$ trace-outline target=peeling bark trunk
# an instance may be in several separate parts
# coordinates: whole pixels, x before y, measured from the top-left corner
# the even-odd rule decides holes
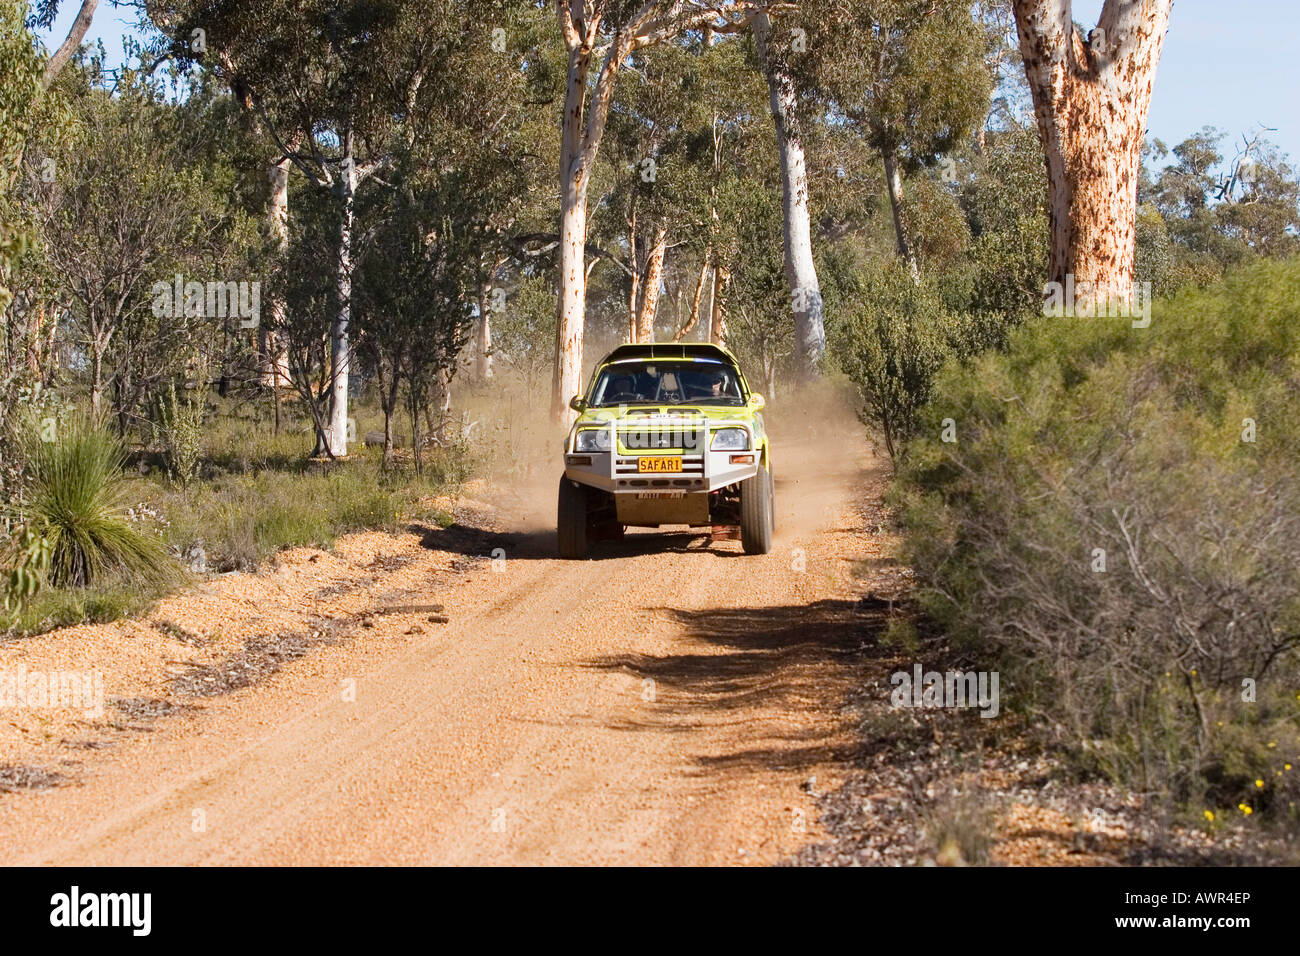
[[[725,294],[730,282],[730,273],[726,268],[720,265],[715,265],[713,271],[712,307],[711,312],[709,341],[714,344],[726,347],[726,338]]]
[[[889,197],[898,253],[907,266],[914,282],[919,283],[920,279],[918,264],[908,239],[903,209],[903,195],[901,173],[894,150],[882,150],[887,190]]]
[[[667,226],[661,224],[656,230],[653,242],[649,250],[644,272],[644,276],[640,283],[641,293],[641,301],[636,320],[636,337],[634,341],[641,342],[652,342],[654,338],[654,325],[660,293],[667,240]]]
[[[703,291],[710,274],[710,264],[711,250],[706,250],[697,282],[693,297],[691,310],[687,322],[682,325],[674,335],[673,341],[680,341],[696,327],[700,317]]]
[[[1109,300],[1127,305],[1132,303],[1136,224],[1136,195],[1142,145],[1155,74],[1173,0],[1106,0],[1097,25],[1086,41],[1073,26],[1068,0],[1013,0],[1020,47],[1033,101],[1048,174],[1051,239],[1049,280],[1065,284],[1068,275],[1074,277],[1075,305]]]
[[[586,215],[588,172],[582,161],[583,148],[587,138],[583,133],[584,103],[591,51],[585,43],[570,49],[561,145],[560,180],[560,293],[558,299],[555,362],[552,384],[552,415],[558,422],[568,419],[568,401],[581,389],[582,347],[585,318],[586,271],[585,267]]]
[[[493,377],[492,340],[491,320],[488,302],[491,291],[491,278],[480,287],[479,302],[479,317],[476,332],[475,374],[479,381],[487,381]]]
[[[793,79],[778,61],[771,48],[771,23],[766,13],[759,13],[754,20],[754,32],[760,60],[768,83],[770,106],[779,144],[782,190],[784,248],[784,269],[791,292],[794,324],[801,372],[804,376],[813,377],[819,374],[819,365],[825,351],[825,338],[821,295],[812,253],[808,187],[805,157],[795,121],[796,93]]]
[[[584,267],[586,223],[586,203],[585,188],[579,196],[576,189],[569,191],[563,204],[560,227],[560,262],[561,276],[556,348],[556,362],[553,379],[552,411],[554,416],[564,418],[568,400],[579,392],[582,366],[582,342],[585,318],[586,271]]]

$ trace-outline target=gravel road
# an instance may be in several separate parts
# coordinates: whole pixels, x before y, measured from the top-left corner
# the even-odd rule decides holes
[[[250,597],[209,589],[205,598],[236,624],[242,615],[310,614],[328,639],[306,643],[249,686],[201,697],[190,693],[156,719],[116,733],[102,750],[86,746],[67,785],[0,795],[0,841],[9,863],[126,864],[749,864],[776,862],[819,837],[813,798],[834,784],[852,732],[843,702],[857,679],[854,563],[875,555],[874,524],[859,505],[880,479],[880,464],[869,458],[827,465],[794,445],[777,460],[778,538],[773,554],[745,558],[736,541],[716,542],[688,534],[630,534],[625,542],[599,546],[592,561],[564,562],[554,559],[553,504],[485,506],[450,530],[400,536],[387,560],[343,561],[308,603],[294,577],[307,561],[281,570],[281,580]],[[172,632],[188,635],[183,599],[166,611]],[[210,672],[190,669],[173,688],[192,687]],[[261,587],[269,571],[238,587]]]

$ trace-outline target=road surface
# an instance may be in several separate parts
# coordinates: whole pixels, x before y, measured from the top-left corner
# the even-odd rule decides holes
[[[862,497],[880,477],[874,460],[819,463],[795,445],[777,461],[778,536],[773,554],[746,558],[736,542],[713,542],[688,534],[631,533],[624,543],[597,546],[594,560],[567,563],[554,558],[553,506],[501,505],[446,531],[409,535],[390,564],[342,565],[332,589],[316,590],[334,638],[248,688],[185,701],[191,709],[126,728],[103,750],[88,743],[68,786],[0,795],[0,841],[11,864],[724,864],[777,862],[818,835],[812,794],[832,785],[851,736],[841,704],[856,680],[853,563],[874,552]],[[263,595],[221,613],[271,615],[276,598]],[[280,601],[303,603],[302,594],[286,584]]]

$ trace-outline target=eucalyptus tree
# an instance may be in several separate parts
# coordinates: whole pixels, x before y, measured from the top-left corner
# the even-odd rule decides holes
[[[802,79],[833,111],[857,128],[883,164],[898,255],[916,278],[919,268],[904,195],[904,173],[933,165],[983,125],[990,101],[991,81],[985,57],[988,50],[988,33],[973,19],[972,6],[967,0],[805,0],[801,22],[808,24],[808,56],[792,61]]]
[[[488,289],[509,247],[505,232],[529,210],[527,197],[541,166],[526,135],[536,131],[526,49],[502,44],[468,51],[460,75],[460,96],[428,100],[406,146],[397,152],[384,178],[385,189],[371,191],[359,208],[360,250],[357,295],[359,345],[375,374],[385,418],[385,462],[391,462],[393,421],[403,385],[412,420],[412,439],[419,466],[419,418],[424,415],[434,436],[440,438],[450,400],[450,384],[460,366],[459,355],[491,308],[506,297],[506,288]]]
[[[334,456],[347,454],[350,376],[352,369],[352,287],[356,256],[357,194],[366,189],[388,189],[383,177],[401,151],[410,148],[431,101],[449,100],[466,110],[486,112],[491,105],[471,102],[461,79],[480,53],[491,48],[495,17],[500,21],[505,6],[493,0],[414,0],[305,0],[247,4],[229,0],[202,0],[192,3],[150,5],[154,21],[172,38],[172,54],[211,65],[225,76],[238,98],[248,100],[262,130],[285,160],[312,186],[330,196],[336,219],[328,385],[324,395],[317,394],[306,380],[296,384],[327,408],[315,410],[318,451]]]
[[[28,195],[35,211],[45,255],[72,304],[73,332],[87,359],[92,414],[104,418],[110,396],[123,432],[149,387],[171,371],[180,347],[211,331],[206,294],[183,283],[181,297],[173,294],[173,276],[183,271],[210,271],[230,250],[225,245],[241,227],[241,212],[229,204],[221,171],[184,149],[183,116],[142,73],[125,67],[114,80],[112,92],[104,87],[93,64],[69,86],[73,131],[57,144],[35,144],[28,151]],[[159,281],[167,286],[165,301],[160,300]],[[38,169],[53,170],[53,176],[40,175]]]
[[[1108,300],[1126,304],[1132,302],[1137,216],[1137,194],[1146,122],[1158,63],[1173,4],[1171,0],[1105,0],[1096,26],[1085,35],[1072,19],[1070,0],[1013,0],[1021,54],[1032,97],[1047,169],[1051,244],[1048,281],[1063,283],[1073,275],[1076,298]]]
[[[733,32],[746,26],[762,7],[751,0],[723,0],[714,4],[700,0],[556,0],[556,13],[567,56],[564,108],[561,123],[559,242],[560,289],[557,313],[556,363],[552,383],[552,416],[557,420],[565,419],[568,399],[580,390],[586,303],[587,194],[610,109],[616,79],[627,58],[636,51],[671,40],[691,30],[709,28],[716,32]]]
[[[716,77],[700,37],[685,37],[676,42],[641,51],[628,59],[625,78],[615,95],[609,122],[609,147],[605,154],[612,190],[598,203],[591,230],[613,244],[626,244],[626,262],[620,264],[629,281],[626,341],[649,341],[654,338],[661,292],[672,269],[670,254],[700,256],[700,281],[694,286],[698,302],[708,261],[707,245],[710,228],[710,198],[715,176],[711,135],[714,116],[711,100]]]

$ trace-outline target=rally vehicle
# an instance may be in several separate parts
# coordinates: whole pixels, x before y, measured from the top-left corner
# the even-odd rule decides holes
[[[564,444],[564,471],[558,491],[558,550],[562,559],[584,558],[591,542],[620,539],[628,527],[686,526],[706,530],[714,538],[740,538],[745,554],[765,554],[771,549],[774,521],[773,486],[769,442],[761,414],[764,397],[751,391],[735,357],[721,346],[704,343],[644,343],[618,346],[596,366],[586,393],[572,398],[570,405],[579,414]]]

